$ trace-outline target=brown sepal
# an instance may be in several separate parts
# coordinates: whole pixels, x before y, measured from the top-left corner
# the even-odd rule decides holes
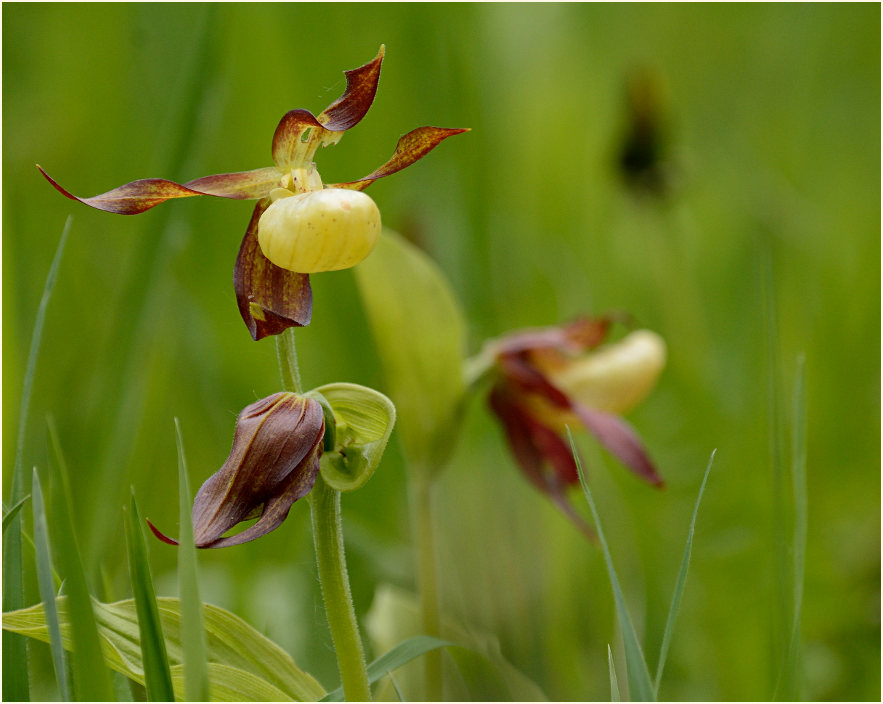
[[[398,142],[393,156],[384,164],[367,176],[355,181],[335,184],[331,187],[363,190],[377,179],[391,175],[411,165],[426,155],[448,137],[470,131],[469,128],[444,128],[425,126],[416,129],[401,137]]]
[[[379,79],[382,61],[385,53],[385,46],[381,45],[377,56],[370,62],[356,69],[345,71],[347,87],[343,95],[335,101],[318,116],[319,121],[328,131],[345,131],[356,125],[365,115],[371,106],[375,97]]]
[[[207,195],[235,199],[251,199],[264,197],[278,182],[281,176],[277,169],[271,167],[252,171],[215,175],[194,180],[182,185],[170,180],[155,178],[137,180],[90,198],[81,198],[72,194],[61,186],[38,165],[36,166],[53,187],[68,198],[100,210],[116,214],[131,215],[142,213],[170,199]]]
[[[260,217],[269,204],[267,199],[257,202],[241,245],[234,269],[234,287],[240,313],[252,337],[256,341],[266,336],[279,334],[288,328],[308,325],[311,319],[312,307],[312,293],[308,275],[289,271],[276,266],[265,257],[258,242],[257,231]]]
[[[321,130],[325,129],[317,119],[310,111],[303,109],[294,109],[285,114],[277,125],[272,142],[272,156],[275,164],[280,168],[286,168],[295,160],[295,156],[301,147],[301,138],[307,130],[314,129]]]

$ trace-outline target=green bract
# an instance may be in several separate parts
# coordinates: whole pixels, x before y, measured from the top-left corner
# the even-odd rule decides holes
[[[337,491],[346,492],[361,488],[370,478],[379,464],[396,419],[396,409],[388,397],[372,389],[351,383],[335,383],[322,386],[305,394],[320,401],[325,400],[332,410],[335,424],[334,431],[333,449],[327,449],[321,457],[320,470],[325,481]],[[326,437],[329,432],[326,414]]]

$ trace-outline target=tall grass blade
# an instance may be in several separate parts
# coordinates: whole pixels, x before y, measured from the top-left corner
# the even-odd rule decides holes
[[[36,468],[35,467],[32,482],[34,525],[34,535],[37,576],[40,596],[45,608],[47,626],[49,633],[51,654],[59,692],[63,701],[71,701],[64,651],[55,600],[55,584],[52,566],[51,550],[48,532],[48,525],[42,489]]]
[[[148,561],[146,542],[133,489],[126,524],[126,530],[130,575],[137,614],[144,674],[149,701],[174,701],[174,693],[165,642]]]
[[[630,697],[635,701],[655,701],[655,690],[650,678],[649,671],[643,654],[617,577],[596,506],[586,480],[584,471],[569,426],[567,432],[572,451],[577,467],[582,488],[595,522],[613,592],[617,614],[623,637]]]
[[[658,694],[659,686],[664,668],[685,583],[692,551],[692,546],[696,521],[700,504],[704,493],[707,481],[716,453],[716,448],[711,454],[700,488],[694,508],[689,528],[683,557],[668,615],[661,648],[654,685],[654,691]]]
[[[23,454],[30,400],[45,320],[46,312],[73,219],[69,216],[66,221],[48,274],[35,320],[24,377],[17,438],[16,457],[14,466],[10,499],[14,506],[29,492],[26,486],[28,476],[23,469]],[[21,521],[13,518],[9,525],[4,524],[2,570],[3,590],[2,605],[4,612],[24,607],[23,557],[22,550]],[[2,698],[6,701],[25,701],[29,699],[27,648],[26,640],[16,635],[4,632],[2,638]]]
[[[193,536],[190,485],[179,420],[175,417],[175,424],[178,458],[180,515],[179,522],[178,577],[181,617],[181,637],[183,652],[184,693],[186,701],[209,701],[209,686],[206,639],[203,621],[202,606],[199,589],[197,552]]]
[[[373,684],[392,671],[425,654],[446,646],[456,645],[454,643],[427,636],[414,636],[400,643],[368,665],[367,670],[369,683]],[[342,688],[338,688],[325,696],[321,701],[334,702],[343,700],[344,693]]]
[[[48,419],[49,436],[56,460],[56,471],[50,472],[49,493],[54,519],[51,527],[53,542],[57,547],[57,558],[59,571],[64,580],[64,588],[70,611],[69,625],[71,634],[72,651],[70,659],[74,698],[83,701],[108,701],[113,699],[113,691],[108,671],[104,663],[95,616],[77,539],[74,529],[72,503],[68,471],[53,421]]]
[[[30,498],[29,494],[20,500],[13,506],[7,510],[4,508],[4,513],[2,521],[2,528],[4,535],[7,528],[12,522],[15,517]]]
[[[806,469],[806,410],[805,387],[805,360],[802,354],[798,360],[793,403],[792,460],[792,484],[794,508],[794,517],[792,553],[792,619],[789,640],[782,679],[783,685],[782,698],[791,701],[801,700],[801,621],[805,565],[805,557],[808,525],[807,520],[808,503]]]
[[[611,649],[608,643],[608,661],[609,675],[611,694],[611,702],[620,702],[621,700],[615,668],[614,660]]]

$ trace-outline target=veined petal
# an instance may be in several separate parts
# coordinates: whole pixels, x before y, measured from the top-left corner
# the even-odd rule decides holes
[[[283,175],[281,171],[273,166],[249,171],[230,173],[209,176],[186,182],[185,187],[210,195],[233,199],[259,199],[267,196],[272,189],[278,186]]]
[[[635,474],[652,485],[659,487],[664,486],[664,481],[655,469],[654,465],[637,434],[630,424],[620,417],[574,403],[571,408],[588,430],[593,433],[601,444]]]
[[[426,155],[445,139],[454,135],[470,131],[469,128],[444,128],[425,126],[416,129],[401,137],[398,142],[393,156],[384,164],[365,177],[356,181],[335,184],[330,187],[363,190],[377,179],[391,175],[411,165]]]
[[[261,250],[257,235],[258,223],[263,212],[269,205],[269,199],[264,199],[256,204],[253,214],[240,248],[234,270],[234,287],[240,313],[253,339],[258,340],[269,335],[278,334],[289,327],[304,326],[310,323],[312,308],[312,294],[308,275],[289,271],[276,266],[266,258]]]
[[[307,152],[310,158],[318,143],[316,136],[325,129],[317,119],[310,111],[303,109],[294,109],[284,115],[278,124],[273,137],[272,148],[272,154],[275,165],[282,169],[288,168],[296,162],[307,159]],[[307,135],[308,130],[314,130],[316,134],[310,134],[308,139],[301,139]]]
[[[112,213],[130,215],[141,213],[169,199],[196,196],[206,194],[169,180],[155,178],[136,180],[107,192],[90,198],[81,198],[72,194],[61,186],[38,165],[36,166],[53,187],[68,198],[100,210]]]
[[[385,52],[385,46],[381,45],[377,56],[370,62],[356,69],[345,71],[347,87],[343,95],[335,101],[318,116],[318,120],[328,131],[345,131],[356,125],[364,116],[372,105],[376,93],[382,62]]]

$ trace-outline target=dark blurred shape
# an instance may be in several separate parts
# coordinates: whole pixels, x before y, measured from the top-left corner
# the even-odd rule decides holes
[[[617,167],[628,188],[637,195],[665,196],[671,189],[671,166],[666,159],[668,138],[667,107],[665,83],[662,74],[654,69],[644,66],[632,70],[626,80],[626,108],[620,146],[617,151]]]

